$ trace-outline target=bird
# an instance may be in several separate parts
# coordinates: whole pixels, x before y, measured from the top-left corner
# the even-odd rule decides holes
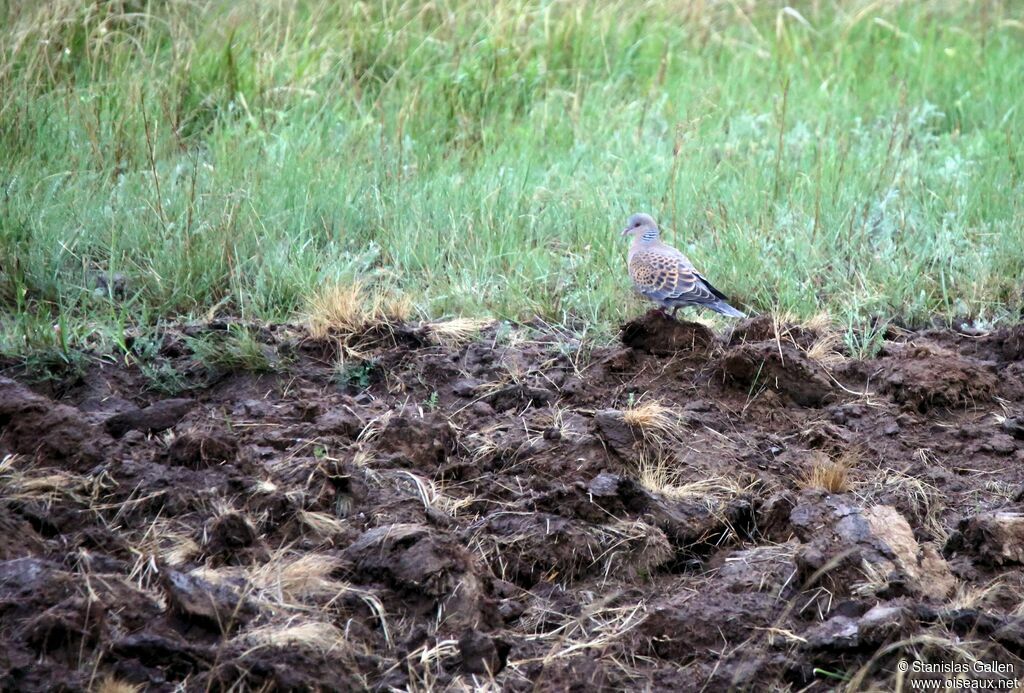
[[[660,232],[654,219],[648,214],[638,213],[630,216],[622,235],[631,237],[632,241],[628,254],[628,268],[635,290],[664,309],[670,309],[673,319],[679,308],[687,306],[705,307],[725,316],[744,319],[745,314],[730,305],[726,296],[703,277],[684,254],[660,240]]]

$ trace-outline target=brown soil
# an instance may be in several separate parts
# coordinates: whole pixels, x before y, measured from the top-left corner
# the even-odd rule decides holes
[[[373,330],[340,370],[335,342],[311,340],[296,327],[258,329],[275,373],[213,372],[196,363],[181,335],[223,330],[223,325],[193,326],[164,335],[161,365],[186,377],[190,387],[172,396],[157,395],[138,366],[96,357],[84,379],[28,386],[25,372],[0,381],[0,690],[95,690],[101,681],[119,681],[151,690],[436,690],[494,684],[506,690],[831,690],[847,679],[853,688],[894,689],[899,659],[953,661],[967,655],[1024,667],[1024,331],[1018,328],[979,338],[938,330],[895,337],[875,360],[860,362],[818,348],[822,335],[755,317],[723,336],[652,313],[623,328],[623,345],[588,350],[569,336],[531,329],[489,330],[464,347],[442,346],[428,327]],[[645,420],[629,407],[657,402],[658,417]]]

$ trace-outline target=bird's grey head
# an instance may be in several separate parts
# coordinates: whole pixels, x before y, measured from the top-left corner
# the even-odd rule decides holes
[[[638,238],[643,241],[653,241],[658,239],[659,235],[659,230],[653,218],[647,214],[643,213],[637,213],[629,217],[626,228],[622,232],[622,236],[629,236],[635,239]]]

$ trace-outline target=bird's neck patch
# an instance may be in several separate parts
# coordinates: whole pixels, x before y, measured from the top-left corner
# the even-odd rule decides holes
[[[649,229],[643,233],[640,239],[645,242],[652,242],[658,239],[658,231],[654,229]]]

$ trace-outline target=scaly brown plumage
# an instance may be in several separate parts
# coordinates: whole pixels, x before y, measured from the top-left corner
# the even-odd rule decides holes
[[[661,242],[659,229],[651,216],[644,214],[633,214],[621,235],[633,237],[628,256],[628,267],[635,289],[641,294],[666,309],[671,309],[673,317],[680,307],[689,306],[705,307],[730,317],[745,317],[745,315],[728,304],[726,296],[707,281],[693,266],[686,256],[676,249]]]

